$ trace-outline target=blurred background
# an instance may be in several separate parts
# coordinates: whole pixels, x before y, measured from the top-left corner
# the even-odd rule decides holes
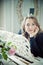
[[[24,17],[29,16],[31,14],[35,15],[37,18],[39,22],[39,25],[40,23],[42,30],[43,28],[43,0],[0,0],[0,29],[5,30],[11,32],[18,33],[21,27],[21,23],[22,23]]]

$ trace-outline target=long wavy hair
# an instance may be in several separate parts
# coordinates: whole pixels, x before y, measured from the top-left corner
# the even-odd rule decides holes
[[[35,21],[33,22],[37,25],[35,26],[38,26],[39,30],[38,34],[39,33],[42,31],[38,22],[37,18],[33,16],[28,16],[30,17],[26,17],[23,22],[22,25],[22,31],[24,32],[22,32],[24,36],[28,39],[29,35],[25,30],[25,24],[27,19],[31,19]]]

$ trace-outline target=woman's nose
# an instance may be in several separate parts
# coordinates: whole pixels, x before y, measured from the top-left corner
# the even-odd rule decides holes
[[[32,27],[33,26],[29,26],[30,30]]]

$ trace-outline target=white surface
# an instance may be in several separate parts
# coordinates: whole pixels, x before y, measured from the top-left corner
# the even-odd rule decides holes
[[[11,56],[8,55],[9,58],[11,59],[15,62],[21,65],[27,65],[21,61],[14,56],[13,55]]]

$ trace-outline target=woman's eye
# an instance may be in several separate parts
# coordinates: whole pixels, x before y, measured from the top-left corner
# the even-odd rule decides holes
[[[31,24],[34,26],[36,24]]]
[[[27,26],[30,26],[30,24],[27,24]]]

